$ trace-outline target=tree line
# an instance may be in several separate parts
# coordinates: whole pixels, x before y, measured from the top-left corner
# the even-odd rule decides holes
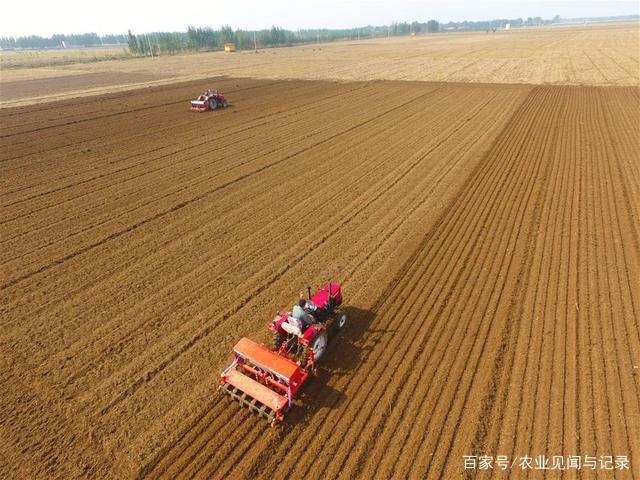
[[[18,37],[0,37],[0,49],[36,49],[82,47],[119,44],[128,46],[132,55],[154,55],[164,53],[173,53],[189,50],[214,50],[223,48],[225,43],[233,43],[240,49],[249,49],[350,39],[354,39],[427,32],[438,32],[439,23],[433,19],[428,22],[393,23],[389,26],[369,26],[347,29],[311,29],[292,31],[277,26],[260,30],[234,30],[228,24],[216,30],[210,27],[201,27],[189,26],[186,32],[157,32],[141,34],[135,34],[130,31],[125,35],[109,35],[99,36],[95,33],[64,35],[54,35],[50,37],[32,36]]]
[[[189,26],[186,32],[157,32],[145,34],[134,34],[130,31],[125,35],[109,35],[99,36],[95,33],[64,35],[54,35],[50,37],[31,36],[19,37],[0,37],[0,49],[29,48],[37,49],[52,48],[83,47],[118,44],[127,45],[132,55],[153,55],[191,50],[213,50],[222,49],[225,43],[234,43],[238,49],[249,49],[329,41],[429,33],[433,33],[444,30],[485,30],[501,28],[508,24],[513,28],[563,22],[559,15],[547,20],[537,17],[509,19],[498,19],[487,21],[466,21],[441,24],[435,20],[424,22],[396,22],[383,26],[369,26],[347,29],[322,29],[290,31],[274,25],[271,29],[254,30],[233,29],[230,25],[225,25],[218,29]]]
[[[60,34],[56,34],[50,37],[44,37],[33,35],[21,37],[14,37],[0,36],[0,48],[5,49],[40,49],[55,48],[84,47],[125,44],[127,40],[125,35],[106,35],[100,36],[95,33],[85,33],[83,34],[72,34],[68,35]]]
[[[561,17],[557,16],[552,19],[545,20],[540,17],[528,17],[525,21],[521,18],[509,19],[497,19],[485,21],[473,21],[451,22],[442,25],[442,28],[446,30],[488,30],[494,28],[501,28],[508,24],[513,28],[546,24],[546,25],[559,22],[560,18]]]
[[[136,35],[129,31],[127,37],[127,42],[130,52],[135,55],[154,55],[162,53],[172,53],[188,50],[213,50],[222,49],[225,43],[234,43],[238,49],[248,49],[352,39],[425,32],[437,32],[439,24],[434,20],[424,23],[414,22],[410,25],[406,23],[394,23],[389,26],[370,26],[348,29],[311,29],[292,31],[274,25],[272,28],[253,31],[249,30],[233,30],[228,24],[217,30],[210,27],[202,27],[189,26],[186,32],[160,32]]]

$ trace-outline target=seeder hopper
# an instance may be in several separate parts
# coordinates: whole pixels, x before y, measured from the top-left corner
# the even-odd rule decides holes
[[[346,315],[337,310],[343,301],[340,284],[328,283],[313,296],[300,302],[304,307],[304,314],[293,317],[291,312],[279,312],[268,326],[273,332],[273,350],[247,338],[243,338],[233,347],[234,361],[221,373],[219,389],[224,393],[267,420],[273,425],[283,421],[285,412],[292,407],[294,398],[306,381],[315,373],[316,363],[322,356],[328,343],[329,333],[335,333],[346,324]]]

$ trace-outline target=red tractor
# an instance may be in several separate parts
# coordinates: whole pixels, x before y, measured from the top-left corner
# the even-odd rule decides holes
[[[329,334],[335,333],[346,324],[346,315],[337,309],[342,303],[342,296],[340,284],[328,283],[313,296],[308,299],[305,307],[306,317],[303,322],[293,317],[291,312],[279,312],[268,326],[273,332],[274,344],[272,350],[247,338],[243,338],[234,346],[234,361],[221,373],[219,389],[274,425],[282,421],[285,413],[293,404],[293,399],[300,388],[315,371],[316,362],[323,356],[329,339]]]
[[[210,110],[215,110],[219,108],[224,108],[228,106],[228,103],[224,96],[216,90],[212,91],[208,89],[196,99],[191,101],[191,110],[200,112],[204,112]]]

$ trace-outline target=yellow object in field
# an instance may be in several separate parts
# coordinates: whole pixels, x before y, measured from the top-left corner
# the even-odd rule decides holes
[[[224,46],[224,51],[227,52],[234,52],[236,51],[236,47],[234,43],[225,43]]]

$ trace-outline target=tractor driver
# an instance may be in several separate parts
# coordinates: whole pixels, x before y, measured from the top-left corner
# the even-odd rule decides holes
[[[306,304],[307,303],[304,298],[300,298],[298,302],[293,308],[291,316],[295,319],[301,322],[303,326],[303,331],[314,322],[312,318],[305,310]]]

